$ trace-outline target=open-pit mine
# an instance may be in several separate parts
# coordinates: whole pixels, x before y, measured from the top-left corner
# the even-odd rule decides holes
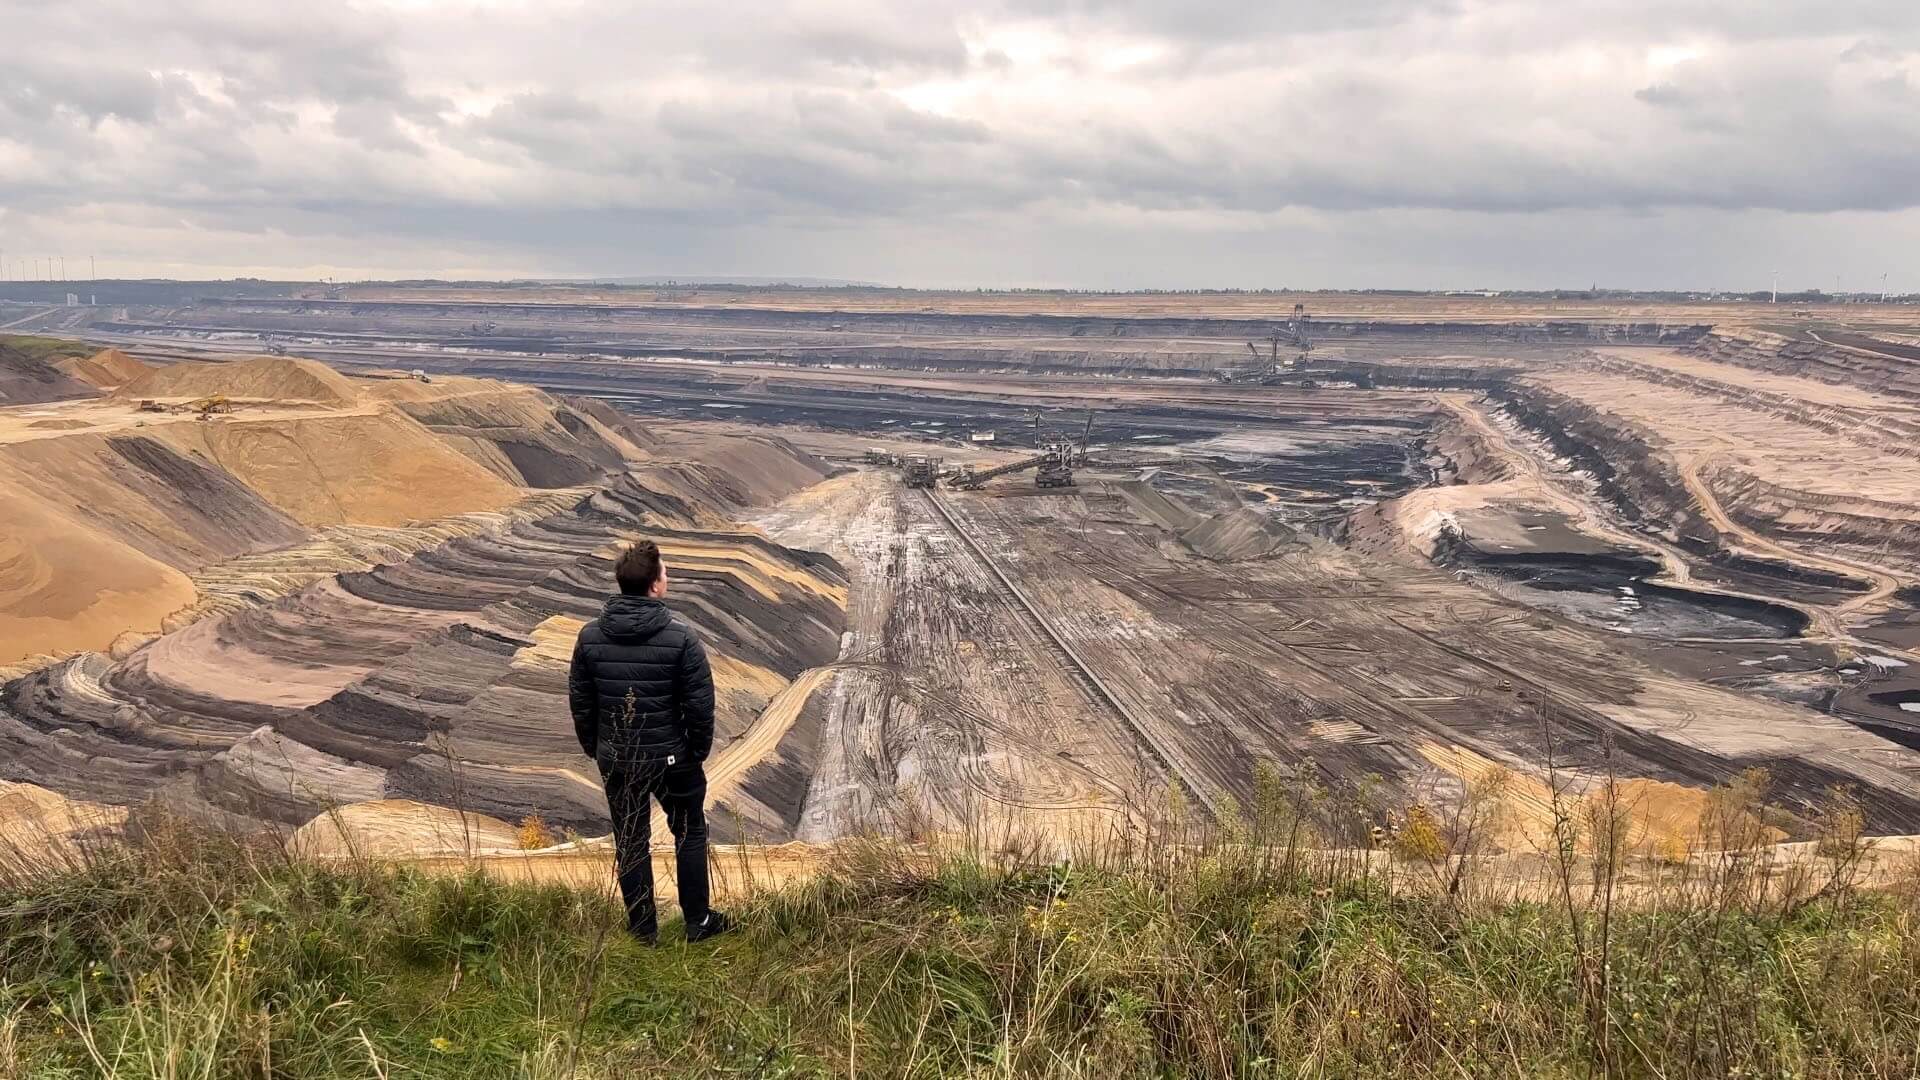
[[[1616,777],[1628,786],[1646,843],[1688,843],[1715,785],[1764,767],[1778,830],[1791,838],[1842,788],[1878,834],[1920,832],[1920,308],[1312,294],[1055,295],[824,289],[127,284],[82,307],[0,306],[14,333],[0,353],[0,778],[48,799],[126,808],[150,802],[249,828],[432,815],[434,806],[594,835],[605,830],[597,775],[573,743],[563,692],[572,637],[611,588],[610,557],[630,537],[660,538],[673,571],[673,604],[710,642],[722,705],[710,778],[717,832],[740,841],[830,840],[862,829],[1123,831],[1159,817],[1231,819],[1270,775],[1355,794],[1354,837],[1409,804],[1455,805],[1475,782],[1501,774],[1516,845],[1551,819],[1550,791]]]

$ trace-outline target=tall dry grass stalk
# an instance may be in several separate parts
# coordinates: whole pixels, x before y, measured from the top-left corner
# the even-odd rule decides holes
[[[718,851],[715,869],[744,907],[743,932],[711,948],[640,949],[624,939],[611,873],[584,891],[505,883],[478,872],[435,878],[355,853],[319,860],[288,855],[280,837],[222,832],[147,808],[48,857],[0,854],[0,1067],[105,1076],[488,1076],[697,1075],[1050,1076],[1912,1076],[1920,1059],[1920,874],[1901,879],[1874,861],[1857,802],[1837,791],[1826,813],[1799,822],[1803,844],[1776,845],[1764,773],[1741,774],[1713,792],[1686,850],[1661,849],[1615,776],[1569,774],[1549,756],[1548,831],[1537,849],[1513,848],[1511,777],[1496,771],[1408,806],[1388,804],[1377,787],[1258,771],[1247,799],[1216,821],[1197,817],[1170,791],[1111,823],[1028,829],[1015,815],[979,813],[971,829],[939,831],[905,798],[885,820],[825,852],[811,877],[795,881],[749,845]]]

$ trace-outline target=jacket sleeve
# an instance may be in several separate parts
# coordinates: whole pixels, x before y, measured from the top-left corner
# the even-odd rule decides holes
[[[576,642],[569,673],[569,702],[578,741],[584,753],[591,757],[595,755],[598,741],[598,696],[591,665],[580,643]]]
[[[690,634],[680,656],[678,676],[680,718],[690,756],[697,762],[705,761],[711,750],[714,731],[714,687],[709,662],[703,646],[697,637]]]

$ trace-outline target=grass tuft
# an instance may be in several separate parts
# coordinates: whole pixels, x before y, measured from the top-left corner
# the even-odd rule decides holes
[[[815,878],[755,896],[740,913],[742,930],[709,946],[642,948],[615,931],[621,915],[607,895],[355,862],[303,863],[270,844],[142,813],[128,835],[48,871],[0,878],[0,1075],[166,1077],[1037,1076],[1912,1077],[1920,1060],[1920,945],[1913,894],[1820,886],[1787,902],[1765,889],[1725,884],[1752,861],[1722,854],[1708,879],[1620,903],[1565,905],[1555,895],[1600,891],[1584,864],[1568,884],[1495,899],[1464,885],[1443,847],[1468,831],[1440,826],[1405,873],[1307,843],[1278,799],[1215,844],[1141,856],[1051,862],[870,840],[845,843]],[[1846,809],[1836,812],[1819,856],[1839,866],[1858,832]],[[1729,829],[1752,834],[1738,790],[1726,796]],[[1610,834],[1608,814],[1583,810],[1568,825]],[[1600,842],[1595,864],[1612,865],[1613,842]]]

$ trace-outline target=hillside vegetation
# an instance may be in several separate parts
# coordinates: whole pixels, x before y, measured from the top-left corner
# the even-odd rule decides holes
[[[1564,852],[1543,854],[1534,891],[1493,888],[1471,864],[1448,860],[1412,820],[1391,843],[1389,861],[1304,848],[1310,831],[1282,806],[1205,846],[1159,842],[1069,863],[1027,858],[1003,840],[940,854],[886,840],[843,844],[813,880],[760,894],[740,914],[743,930],[706,946],[685,946],[672,926],[657,950],[626,941],[605,893],[501,884],[481,874],[437,878],[392,865],[289,860],[277,845],[208,832],[144,810],[119,841],[86,850],[55,870],[14,867],[0,894],[0,1075],[369,1077],[890,1076],[1911,1077],[1920,1061],[1920,943],[1912,891],[1864,892],[1847,884],[1848,837],[1828,837],[1818,881],[1789,891],[1767,884],[1759,845],[1699,854],[1660,890],[1630,895],[1604,859],[1572,858],[1579,815],[1567,815]]]

